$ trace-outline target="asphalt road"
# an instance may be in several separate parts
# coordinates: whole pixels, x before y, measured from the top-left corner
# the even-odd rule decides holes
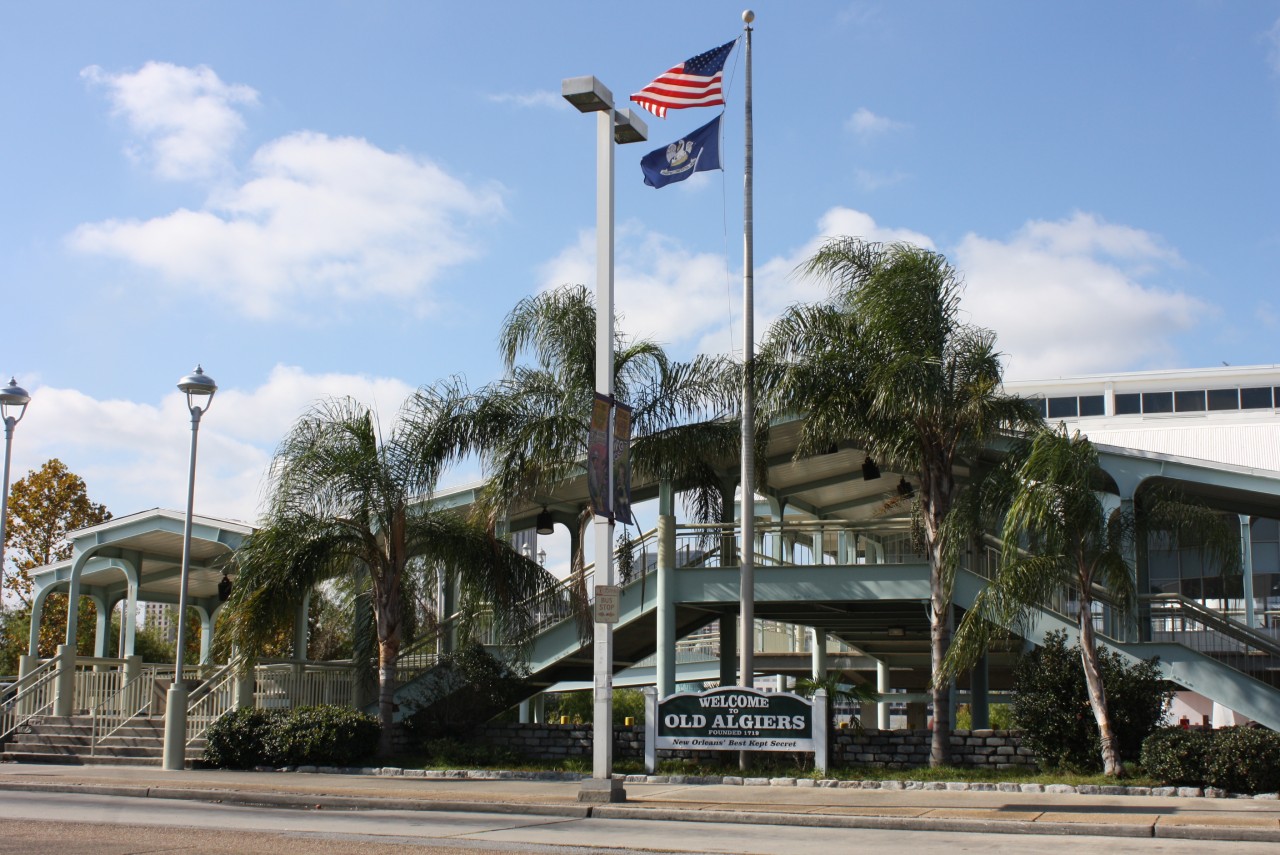
[[[301,810],[95,795],[0,792],[0,853],[31,853],[67,855],[129,855],[147,853],[237,853],[273,855],[320,852],[330,855],[501,853],[613,853],[700,852],[745,855],[821,855],[855,851],[908,852],[912,855],[955,855],[963,853],[1041,855],[1095,855],[1101,849],[1181,855],[1275,855],[1275,844],[1161,839],[1107,840],[1089,837],[866,830],[632,820],[585,819],[505,814],[430,812]]]

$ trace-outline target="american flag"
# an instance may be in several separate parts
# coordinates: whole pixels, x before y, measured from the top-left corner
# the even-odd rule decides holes
[[[721,105],[724,103],[721,86],[725,61],[735,45],[735,40],[693,57],[671,68],[637,93],[631,96],[631,100],[660,118],[664,118],[668,109],[675,109]]]

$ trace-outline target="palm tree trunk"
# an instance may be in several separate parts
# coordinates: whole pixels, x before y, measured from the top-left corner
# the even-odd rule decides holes
[[[952,727],[950,682],[936,679],[949,647],[951,633],[949,617],[951,605],[944,583],[944,547],[941,534],[942,521],[951,508],[951,484],[949,463],[935,467],[923,467],[921,474],[921,513],[930,572],[930,625],[931,689],[933,709],[933,724],[930,749],[930,766],[934,768],[949,765],[951,759],[950,740]]]
[[[930,750],[930,766],[934,768],[950,764],[951,709],[950,704],[950,682],[933,680],[931,684],[933,711],[933,725]],[[931,674],[936,675],[942,673],[941,667],[949,646],[950,638],[950,628],[948,617],[951,605],[943,594],[941,574],[935,572],[931,574],[930,627],[931,653]],[[941,558],[932,554],[938,550],[935,546],[931,551],[931,560],[936,561]]]
[[[1081,655],[1089,700],[1099,731],[1104,772],[1107,776],[1119,776],[1123,770],[1111,723],[1101,672],[1094,634],[1090,598],[1082,594],[1078,617],[1079,622]]]
[[[373,589],[379,653],[379,722],[382,728],[379,749],[380,756],[387,756],[393,753],[393,748],[396,678],[396,667],[400,643],[400,588],[397,575],[395,583],[375,573]]]
[[[393,742],[394,714],[396,707],[394,700],[396,686],[395,675],[395,668],[398,655],[398,642],[379,639],[379,722],[382,727],[378,751],[380,756],[390,756],[393,752]]]

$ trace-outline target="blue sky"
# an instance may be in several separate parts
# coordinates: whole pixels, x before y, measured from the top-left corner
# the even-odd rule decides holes
[[[0,281],[5,299],[0,368],[35,394],[14,442],[15,477],[57,455],[117,514],[184,503],[188,421],[173,383],[199,361],[221,388],[201,431],[200,510],[253,520],[270,451],[309,401],[348,392],[392,415],[409,389],[457,373],[478,387],[499,372],[494,343],[501,318],[520,297],[563,282],[593,283],[594,123],[560,101],[561,78],[594,73],[622,99],[671,65],[738,35],[743,4],[706,0],[677,7],[595,2],[116,2],[5,3],[0,9]],[[757,330],[788,303],[822,294],[790,272],[828,234],[912,240],[944,252],[965,272],[973,321],[996,330],[1013,378],[1156,368],[1273,363],[1280,316],[1275,270],[1280,269],[1280,2],[776,2],[755,4]],[[652,142],[618,149],[618,303],[627,331],[657,336],[679,355],[735,348],[740,334],[742,51],[728,62],[725,168],[655,192],[641,183],[639,157],[711,119],[712,110],[673,111],[665,121],[646,115]]]

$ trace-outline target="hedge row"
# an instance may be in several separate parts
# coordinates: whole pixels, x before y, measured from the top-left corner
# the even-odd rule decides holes
[[[1211,787],[1238,793],[1266,793],[1280,791],[1280,733],[1256,727],[1234,727],[1208,731],[1167,728],[1156,731],[1143,742],[1140,762],[1148,774],[1172,785]]]
[[[279,766],[300,765],[350,766],[357,764],[376,753],[382,729],[375,718],[359,711],[337,706],[321,705],[276,711],[241,709],[227,713],[211,725],[206,735],[205,764],[216,767],[246,769],[261,765]]]

